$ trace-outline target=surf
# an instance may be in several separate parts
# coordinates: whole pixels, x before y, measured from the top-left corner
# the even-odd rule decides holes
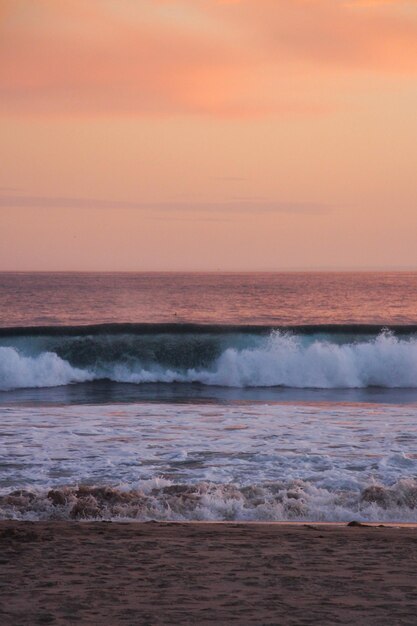
[[[16,490],[0,496],[0,519],[35,520],[44,520],[169,521],[327,521],[340,522],[358,518],[362,521],[417,522],[417,481],[410,478],[399,480],[391,486],[372,484],[365,486],[359,491],[325,489],[309,481],[295,480],[270,482],[241,485],[232,483],[222,484],[205,481],[193,484],[175,482],[161,478],[141,481],[135,489],[103,485],[98,486],[84,485],[57,487],[47,490]]]
[[[305,389],[357,389],[370,387],[393,388],[417,388],[417,336],[415,327],[382,329],[366,326],[276,328],[244,326],[150,325],[121,325],[116,328],[107,325],[91,327],[55,327],[32,329],[0,329],[0,390],[50,387],[105,380],[139,385],[146,383],[198,383],[202,385],[239,388],[278,387]]]

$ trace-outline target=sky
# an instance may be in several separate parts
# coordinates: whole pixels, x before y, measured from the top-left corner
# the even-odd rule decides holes
[[[417,268],[417,0],[0,0],[0,271],[105,271],[194,270],[379,269]]]

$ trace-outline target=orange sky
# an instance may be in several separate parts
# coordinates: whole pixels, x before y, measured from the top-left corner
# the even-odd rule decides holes
[[[0,270],[245,270],[313,268],[417,268],[417,0],[25,0],[0,0]]]

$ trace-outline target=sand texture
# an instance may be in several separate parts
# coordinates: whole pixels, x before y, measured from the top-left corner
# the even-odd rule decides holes
[[[258,524],[78,523],[56,522],[0,522],[0,624],[10,626],[49,624],[151,625],[155,624],[324,625],[348,624],[383,625],[417,624],[417,528],[405,528]]]

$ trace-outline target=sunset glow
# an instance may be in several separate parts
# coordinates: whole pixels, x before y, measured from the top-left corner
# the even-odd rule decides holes
[[[2,0],[0,7],[0,128],[1,138],[0,201],[0,270],[254,270],[312,268],[416,268],[417,196],[416,178],[417,111],[417,3],[409,0],[39,0]]]

